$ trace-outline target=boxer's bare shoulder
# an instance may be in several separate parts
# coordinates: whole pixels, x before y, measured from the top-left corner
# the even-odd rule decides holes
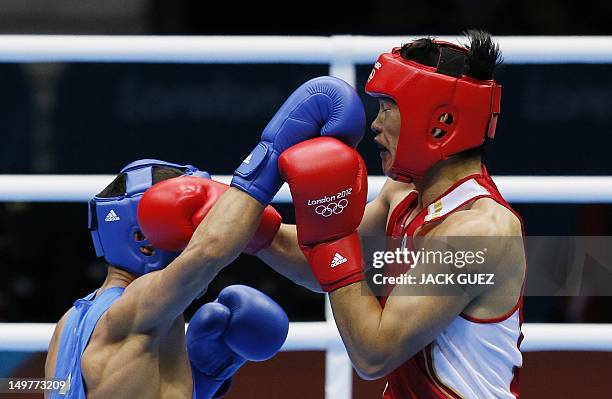
[[[381,192],[385,197],[389,205],[389,211],[391,212],[400,202],[404,200],[407,195],[411,192],[416,190],[414,183],[405,183],[393,180],[388,178]]]
[[[389,216],[393,210],[409,193],[416,189],[412,183],[403,183],[387,178],[377,197],[374,200],[367,204],[363,219],[359,227],[359,232],[361,236],[372,235],[384,235],[386,230],[387,221]]]
[[[479,199],[446,217],[436,228],[431,231],[432,234],[442,236],[522,236],[522,228],[520,220],[514,213],[504,206],[489,197]]]

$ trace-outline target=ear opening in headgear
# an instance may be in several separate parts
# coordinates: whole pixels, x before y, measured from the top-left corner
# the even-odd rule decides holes
[[[152,257],[155,253],[155,249],[148,241],[144,235],[140,230],[133,231],[133,237],[134,241],[138,244],[143,244],[138,247],[139,252],[143,255],[147,257]]]
[[[148,248],[145,246],[141,246],[140,249],[141,254],[147,257],[151,257],[155,255],[155,249],[153,248]]]
[[[441,114],[438,119],[441,122],[447,125],[451,125],[453,123],[454,119],[451,113],[445,112],[446,113]]]
[[[434,129],[433,127],[431,134],[434,138],[439,139],[445,136],[446,135],[446,131],[441,129],[437,127],[435,127]]]
[[[145,240],[146,239],[143,233],[139,230],[138,230],[133,233],[133,237],[136,242],[140,242]]]

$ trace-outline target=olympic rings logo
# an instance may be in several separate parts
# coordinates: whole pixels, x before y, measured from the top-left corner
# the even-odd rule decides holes
[[[315,213],[322,216],[326,218],[332,215],[337,214],[343,213],[342,212],[348,204],[348,199],[342,199],[337,202],[331,202],[325,205],[320,205],[315,208]]]

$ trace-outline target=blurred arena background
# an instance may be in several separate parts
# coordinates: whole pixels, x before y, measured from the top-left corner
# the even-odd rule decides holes
[[[136,158],[157,158],[195,165],[214,174],[230,174],[258,140],[259,132],[293,89],[309,78],[329,73],[327,65],[192,64],[39,63],[35,64],[0,64],[0,174],[111,174]],[[612,35],[612,3],[590,0],[580,2],[491,0],[486,2],[460,0],[416,3],[393,0],[367,3],[335,3],[339,9],[330,9],[328,2],[267,2],[228,6],[195,1],[143,0],[111,0],[103,2],[68,0],[0,0],[0,34],[33,34],[327,35],[338,34],[391,35],[456,35],[470,26],[488,30],[495,35]],[[504,65],[497,76],[504,88],[502,111],[495,142],[488,150],[487,166],[493,175],[612,175],[612,70],[609,64]],[[105,276],[105,264],[95,257],[87,226],[87,209],[85,203],[28,203],[0,202],[0,322],[55,322],[76,298],[96,288]],[[612,370],[611,353],[527,353],[521,376],[525,398],[604,397],[612,385],[606,377]],[[269,362],[248,366],[239,373],[230,398],[247,397],[323,398],[324,352],[282,353]],[[252,257],[243,256],[216,279],[206,295],[189,311],[214,298],[225,285],[240,283],[252,285],[269,294],[284,307],[292,321],[324,320],[323,297],[294,285]],[[528,235],[610,235],[612,231],[612,207],[608,204],[517,204],[516,208],[524,218]],[[605,297],[537,298],[526,298],[525,322],[612,323],[612,299]],[[0,376],[40,376],[44,354],[0,352]],[[381,174],[378,154],[371,139],[366,138],[359,148],[371,175]],[[354,398],[380,397],[381,383],[355,380]],[[358,66],[358,86],[371,122],[378,104],[363,94],[363,87],[371,66]],[[292,221],[292,206],[277,205],[285,220]],[[575,373],[577,368],[591,379],[588,386]]]

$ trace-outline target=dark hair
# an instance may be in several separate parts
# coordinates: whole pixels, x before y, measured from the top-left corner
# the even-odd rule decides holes
[[[97,194],[98,197],[103,198],[110,198],[124,195],[126,191],[126,173],[121,173],[106,187],[101,192]],[[172,178],[181,176],[185,173],[181,170],[176,168],[164,166],[153,166],[152,171],[152,184],[156,184],[158,182]]]
[[[466,37],[467,41],[464,45],[468,50],[463,71],[464,75],[480,80],[488,80],[493,79],[496,68],[502,63],[503,59],[499,46],[492,38],[489,32],[478,30],[468,30],[462,34]],[[436,67],[438,63],[441,45],[436,44],[433,38],[429,37],[419,39],[403,45],[400,50],[400,55],[405,59],[412,60],[425,65]]]

